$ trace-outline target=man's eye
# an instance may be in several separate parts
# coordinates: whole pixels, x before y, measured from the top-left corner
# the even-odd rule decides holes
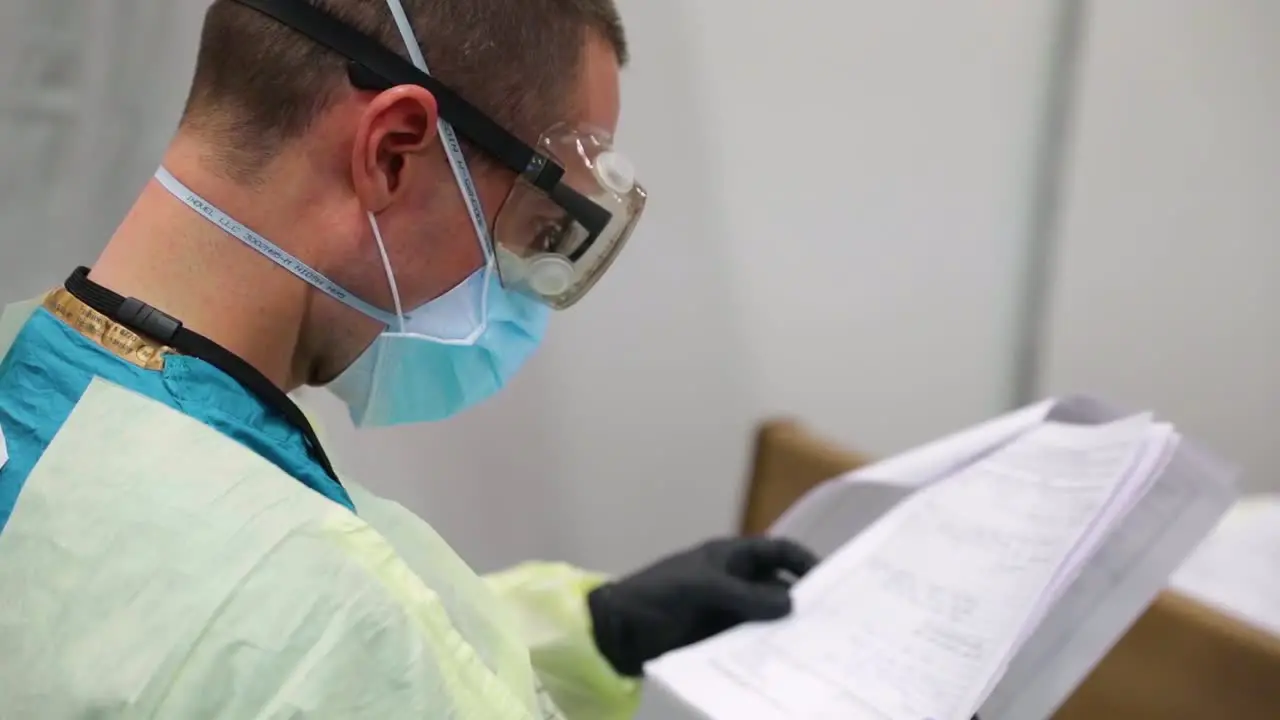
[[[537,252],[553,252],[559,245],[564,235],[564,228],[562,223],[547,222],[542,224],[535,234],[534,239],[531,245],[531,249]]]

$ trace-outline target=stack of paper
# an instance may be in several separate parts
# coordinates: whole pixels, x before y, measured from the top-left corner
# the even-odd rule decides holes
[[[1179,454],[1185,444],[1172,427],[1144,415],[1088,425],[1070,417],[1078,411],[1100,419],[1101,407],[1085,400],[1073,403],[1048,403],[827,485],[807,497],[780,523],[780,530],[832,554],[795,588],[796,612],[784,622],[742,628],[659,660],[648,669],[652,687],[645,718],[905,720],[967,720],[981,707],[984,720],[1047,717],[1163,586],[1168,574],[1230,504],[1229,472],[1196,464]],[[868,509],[881,514],[866,528]]]

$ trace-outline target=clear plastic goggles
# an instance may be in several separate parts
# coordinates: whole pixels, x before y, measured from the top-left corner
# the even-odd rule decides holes
[[[563,175],[545,191],[544,163],[535,161],[519,178],[501,209],[492,230],[497,268],[504,287],[527,295],[555,309],[564,309],[576,303],[602,276],[624,246],[643,212],[648,195],[636,180],[634,168],[626,157],[613,149],[610,134],[591,128],[560,124],[545,132],[535,147],[539,158],[546,157],[563,169]],[[532,184],[541,178],[541,187]]]

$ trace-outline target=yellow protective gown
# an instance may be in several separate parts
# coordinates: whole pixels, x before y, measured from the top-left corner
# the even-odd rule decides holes
[[[7,718],[235,718],[446,718],[464,720],[555,718],[602,720],[631,717],[638,703],[638,685],[616,675],[595,649],[584,597],[600,578],[563,565],[530,564],[481,580],[419,517],[348,482],[358,515],[314,492],[243,446],[181,412],[98,378],[90,386],[28,477],[0,540],[0,646],[5,658],[0,676],[0,716]],[[0,358],[37,303],[13,307],[0,320]]]

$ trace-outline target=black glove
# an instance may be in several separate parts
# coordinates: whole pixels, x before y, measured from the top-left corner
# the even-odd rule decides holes
[[[700,641],[745,622],[779,619],[791,613],[790,583],[807,573],[819,561],[812,552],[788,540],[758,537],[717,540],[664,560],[636,574],[596,589],[588,597],[597,648],[621,676],[640,677],[644,663],[665,653]]]

